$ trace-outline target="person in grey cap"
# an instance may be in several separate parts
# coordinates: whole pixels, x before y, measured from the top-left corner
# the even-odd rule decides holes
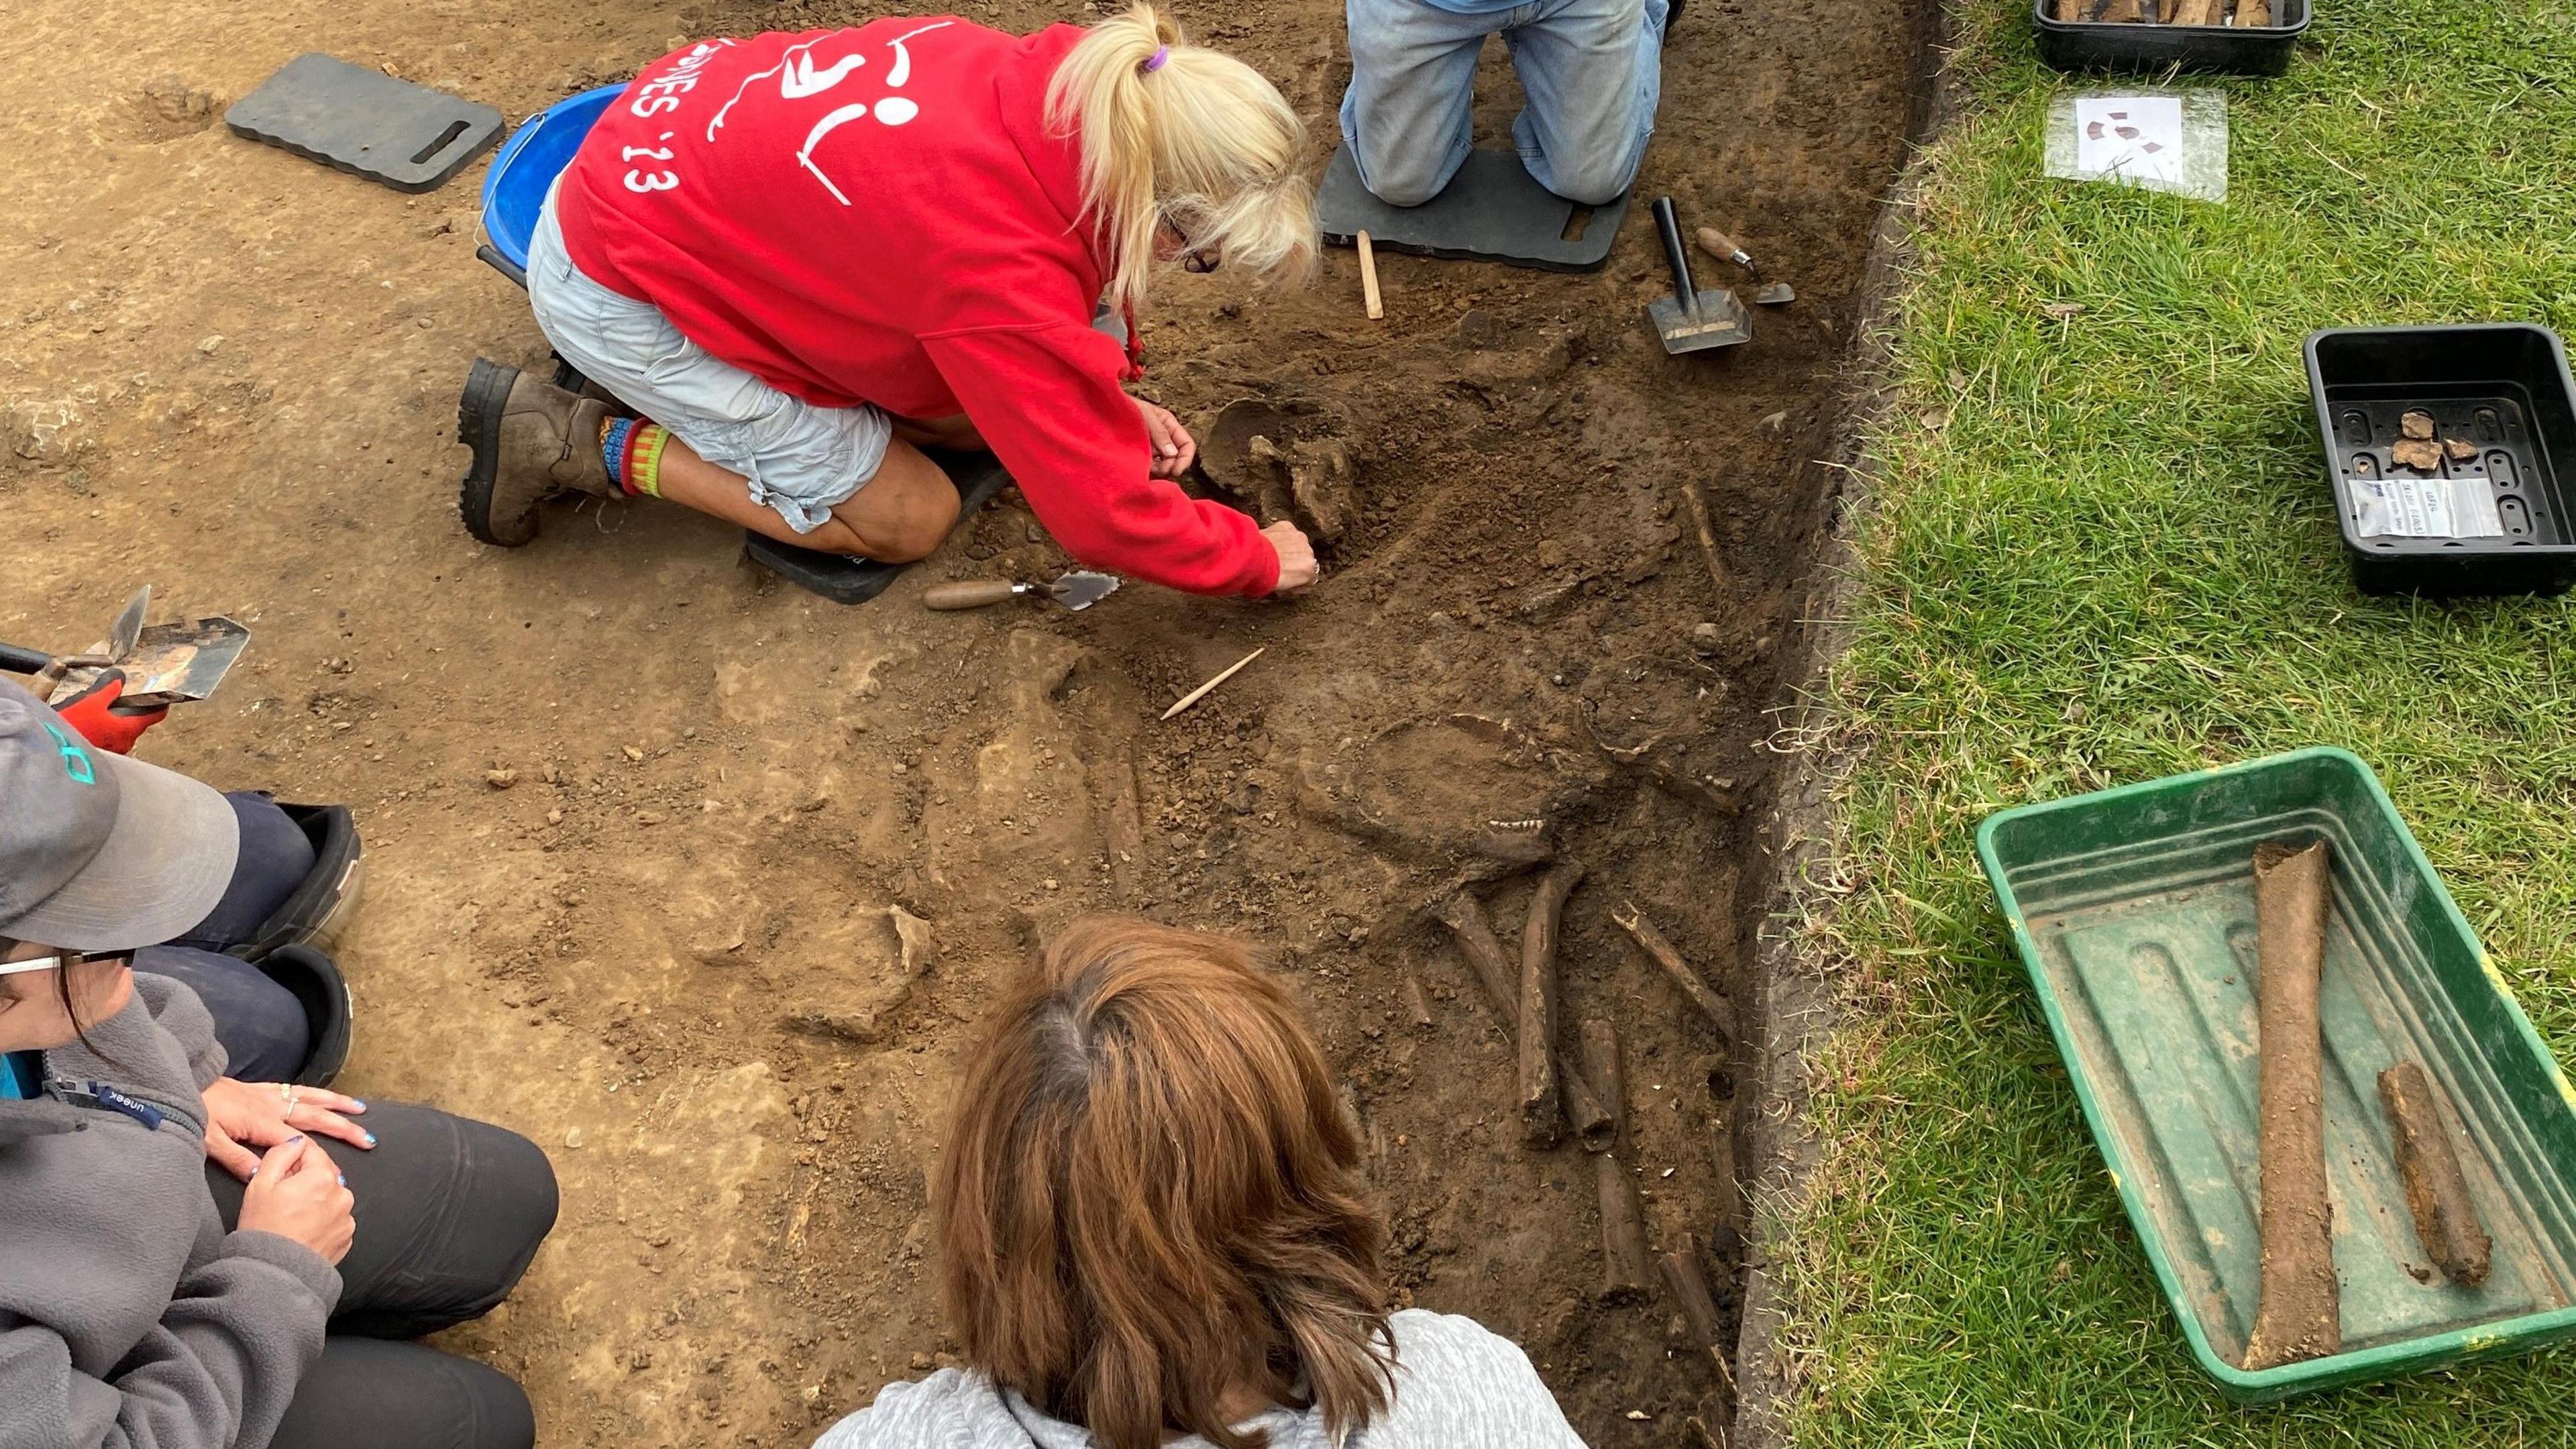
[[[266,792],[238,791],[226,793],[239,831],[232,879],[215,908],[180,937],[139,948],[131,964],[141,974],[174,977],[196,994],[212,1018],[235,1075],[249,1081],[327,1086],[347,1057],[350,1025],[346,984],[325,946],[353,910],[361,877],[356,819],[345,807],[282,804]],[[136,710],[120,702],[128,681],[122,669],[111,666],[69,691],[54,676],[67,662],[59,659],[31,679],[30,687],[88,745],[120,755],[130,754],[142,733],[169,713],[168,705]]]
[[[513,1287],[555,1219],[556,1185],[542,1153],[517,1135],[422,1108],[383,1104],[366,1111],[368,1150],[330,1153],[298,1126],[318,1110],[290,1087],[233,1083],[204,1008],[182,984],[132,973],[126,957],[205,918],[232,878],[237,832],[231,806],[207,785],[91,746],[26,690],[0,682],[0,1449],[154,1444],[159,1449],[528,1449],[535,1432],[517,1385],[490,1368],[406,1341],[489,1311]],[[208,1161],[209,1129],[229,1115],[231,1139],[263,1147],[245,1185]]]

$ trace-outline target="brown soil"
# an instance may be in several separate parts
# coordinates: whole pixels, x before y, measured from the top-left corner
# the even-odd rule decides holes
[[[451,4],[143,0],[140,10],[27,0],[1,73],[14,205],[0,222],[0,487],[20,541],[0,597],[0,639],[85,645],[138,581],[171,613],[234,613],[257,637],[223,694],[156,731],[144,753],[222,784],[355,805],[368,840],[371,900],[343,954],[361,1007],[353,1089],[434,1102],[521,1128],[552,1151],[566,1190],[562,1223],[513,1304],[449,1339],[527,1383],[551,1444],[792,1444],[942,1356],[922,1182],[963,1031],[1038,934],[1081,910],[1124,909],[1246,934],[1295,982],[1354,1087],[1409,1301],[1472,1315],[1524,1343],[1590,1443],[1667,1446],[1721,1382],[1671,1301],[1604,1302],[1593,1167],[1573,1143],[1533,1153],[1512,1110],[1514,1045],[1428,910],[1462,879],[1481,880],[1494,920],[1525,915],[1532,820],[1591,871],[1563,918],[1563,1015],[1617,1020],[1629,1068],[1626,1138],[1652,1244],[1711,1243],[1726,1314],[1739,1227],[1731,1049],[1608,919],[1633,899],[1755,1020],[1734,880],[1761,872],[1768,730],[1833,475],[1805,461],[1825,451],[1870,226],[1909,125],[1918,5],[1696,0],[1668,55],[1660,130],[1640,188],[1735,234],[1801,295],[1737,355],[1667,360],[1640,315],[1666,283],[1641,205],[1605,273],[1571,277],[1381,255],[1387,320],[1365,322],[1348,253],[1307,294],[1256,297],[1230,276],[1172,278],[1148,327],[1149,392],[1194,421],[1258,395],[1334,442],[1294,506],[1345,510],[1321,588],[1291,605],[1200,601],[1133,584],[1096,609],[925,613],[922,583],[1003,572],[1036,577],[1061,558],[1011,500],[878,604],[845,611],[745,569],[727,529],[663,506],[553,513],[536,545],[510,553],[471,544],[454,521],[454,394],[473,355],[535,365],[544,349],[516,291],[472,259],[479,173],[411,199],[227,134],[219,112],[296,53],[319,48],[526,114],[575,88],[623,77],[688,34],[859,20],[864,5]],[[1344,71],[1336,0],[1181,6],[1197,35],[1247,55],[1325,126]],[[1187,715],[1157,724],[1164,703],[1257,645],[1269,652]],[[1479,132],[1500,136],[1515,92],[1489,52]],[[1025,29],[1062,13],[1015,0],[970,16]],[[1716,556],[1706,560],[1678,487],[1705,488]]]

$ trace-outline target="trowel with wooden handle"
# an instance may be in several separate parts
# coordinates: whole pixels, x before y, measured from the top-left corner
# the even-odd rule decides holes
[[[946,611],[979,608],[1025,596],[1045,597],[1073,611],[1085,609],[1117,590],[1122,582],[1117,576],[1076,569],[1043,584],[1020,583],[1007,580],[969,580],[935,584],[923,592],[923,603],[928,609]]]
[[[1766,281],[1756,261],[1727,235],[1712,227],[1697,228],[1696,237],[1698,245],[1710,255],[1743,268],[1759,286],[1753,300],[1756,305],[1769,306],[1785,305],[1796,300],[1795,290],[1789,283],[1782,281]]]

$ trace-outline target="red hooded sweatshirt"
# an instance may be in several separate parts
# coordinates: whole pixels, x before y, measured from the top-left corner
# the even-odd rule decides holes
[[[1083,562],[1193,592],[1262,595],[1277,585],[1277,556],[1250,517],[1149,476],[1150,438],[1120,383],[1135,372],[1116,343],[1089,325],[1105,276],[1098,237],[1082,207],[1077,141],[1051,133],[1044,116],[1047,82],[1083,32],[1069,25],[1018,38],[950,17],[894,17],[851,29],[704,41],[654,63],[601,117],[561,180],[557,209],[570,259],[595,282],[652,305],[713,355],[817,406],[872,404],[904,418],[968,415],[1063,547]]]

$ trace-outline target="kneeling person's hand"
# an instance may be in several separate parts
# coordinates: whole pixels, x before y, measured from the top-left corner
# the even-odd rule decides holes
[[[354,1240],[354,1198],[327,1154],[309,1138],[298,1136],[268,1152],[253,1173],[237,1220],[240,1230],[268,1232],[302,1245],[336,1267]]]
[[[57,714],[95,747],[121,755],[130,754],[141,733],[167,716],[168,705],[140,707],[123,703],[121,697],[129,681],[121,669],[109,668],[78,693],[51,702]]]
[[[1269,525],[1262,530],[1263,536],[1271,543],[1279,558],[1279,578],[1275,591],[1286,592],[1312,584],[1318,576],[1318,566],[1310,540],[1293,522],[1283,520]]]
[[[288,1142],[300,1132],[335,1138],[363,1150],[375,1147],[375,1136],[347,1118],[366,1112],[365,1102],[323,1089],[274,1083],[248,1084],[227,1077],[219,1078],[202,1093],[207,1113],[206,1154],[235,1177],[247,1182],[260,1163],[258,1152]]]
[[[1150,475],[1156,478],[1176,480],[1184,475],[1197,457],[1194,439],[1176,416],[1168,410],[1144,400],[1130,397],[1146,424],[1151,446]]]

